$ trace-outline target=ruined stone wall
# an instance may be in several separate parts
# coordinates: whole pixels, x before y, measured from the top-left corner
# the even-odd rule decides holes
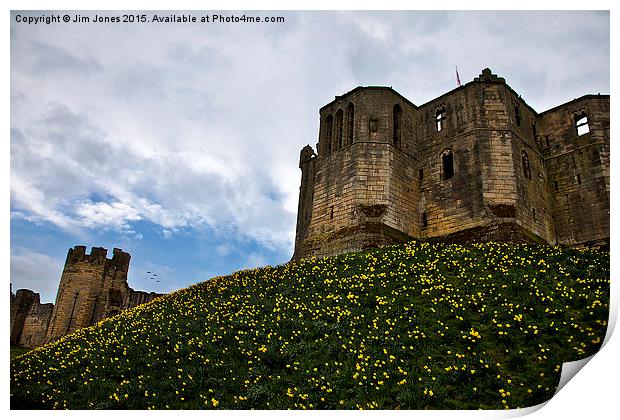
[[[608,95],[588,95],[543,113],[540,117],[541,123],[541,145],[548,173],[556,235],[558,243],[570,245],[583,245],[604,243],[609,241],[609,146],[610,121],[609,116],[609,105],[610,99]],[[576,117],[580,115],[586,115],[589,127],[589,134],[577,135]]]
[[[151,301],[157,297],[161,296],[163,295],[154,292],[136,291],[130,288],[125,297],[125,301],[122,309],[128,309]]]
[[[41,304],[40,301],[39,294],[35,293],[35,299],[29,309],[23,325],[23,329],[21,335],[18,345],[24,347],[32,348],[40,346],[44,344],[52,314],[54,305],[51,303]]]
[[[18,345],[20,340],[26,318],[29,310],[36,297],[35,293],[26,289],[19,289],[11,299],[10,318],[10,345]]]
[[[418,107],[388,87],[358,87],[321,108],[317,157],[309,146],[302,150],[302,178],[294,258],[330,255],[415,238],[464,241],[475,240],[531,241],[572,245],[605,243],[609,237],[609,97],[585,97],[541,114],[537,113],[499,77],[486,69],[473,81]],[[576,115],[583,112],[589,116],[590,133],[578,137],[574,126]],[[349,109],[355,109],[354,118],[348,119]]]

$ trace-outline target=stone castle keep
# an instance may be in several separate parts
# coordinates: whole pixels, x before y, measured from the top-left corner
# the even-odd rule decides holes
[[[93,247],[90,254],[86,254],[86,246],[77,246],[69,249],[56,298],[56,303],[41,304],[39,294],[26,289],[21,289],[11,296],[10,331],[10,344],[26,347],[36,347],[59,338],[78,329],[92,325],[106,318],[116,315],[121,311],[150,301],[161,295],[151,292],[135,291],[129,287],[127,280],[130,259],[130,255],[120,249],[114,248],[112,259],[107,259],[107,249]]]
[[[540,113],[536,112],[501,78],[485,68],[479,77],[419,107],[389,87],[358,87],[320,108],[320,126],[317,153],[309,146],[303,147],[300,157],[301,179],[294,258],[325,256],[399,242],[414,238],[464,242],[476,240],[527,241],[574,246],[609,246],[609,203],[610,191],[609,152],[610,142],[609,95],[587,95]]]

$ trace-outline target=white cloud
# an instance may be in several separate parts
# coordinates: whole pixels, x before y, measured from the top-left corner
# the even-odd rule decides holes
[[[14,292],[22,288],[29,289],[40,294],[42,303],[54,303],[62,272],[65,262],[25,248],[15,250],[11,255],[11,267],[10,274]]]
[[[140,212],[135,208],[127,204],[116,202],[110,204],[102,202],[95,203],[89,202],[78,204],[75,211],[76,215],[82,218],[82,224],[87,227],[106,226],[129,229],[128,222],[135,221],[141,220]]]
[[[112,229],[138,236],[131,223],[145,221],[159,225],[165,238],[185,229],[211,228],[217,233],[251,240],[290,256],[293,244],[300,172],[297,166],[300,147],[316,143],[318,128],[317,110],[328,101],[358,85],[378,84],[391,85],[418,105],[454,88],[454,65],[458,63],[462,81],[470,80],[488,65],[540,111],[583,94],[609,91],[609,14],[584,12],[416,12],[406,13],[354,12],[350,13],[285,13],[286,24],[221,26],[131,25],[12,25],[11,42],[11,215],[38,222],[48,222],[70,232],[92,229]]]
[[[261,267],[266,265],[266,260],[264,256],[257,253],[251,252],[247,257],[245,265],[245,268],[248,268]]]

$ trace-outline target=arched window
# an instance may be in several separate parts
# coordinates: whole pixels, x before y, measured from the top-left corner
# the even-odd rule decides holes
[[[343,147],[343,112],[340,108],[336,114],[336,147],[333,149],[339,149]]]
[[[448,149],[442,153],[442,169],[441,174],[443,180],[448,180],[454,176],[454,168],[453,155],[452,151]]]
[[[347,142],[346,140],[347,145],[351,145],[353,143],[354,125],[354,105],[350,102],[348,106],[347,105],[346,115],[347,137]]]
[[[438,132],[442,131],[445,127],[446,113],[446,109],[442,105],[442,107],[436,110],[435,117],[436,128],[437,132]]]
[[[527,153],[523,149],[522,154],[522,162],[523,174],[525,178],[530,179],[531,179],[530,161]]]
[[[515,122],[518,127],[522,126],[521,125],[521,117],[519,105],[515,102],[514,104]]]
[[[393,145],[400,148],[401,142],[401,136],[402,114],[402,109],[399,104],[395,104],[393,108]]]
[[[327,152],[327,154],[330,154],[332,150],[332,146],[333,124],[333,119],[332,115],[330,115],[326,118],[325,123],[325,134],[324,138],[326,145],[325,144],[325,149]]]
[[[589,133],[589,125],[587,116],[584,110],[582,112],[576,115],[575,118],[575,126],[578,136],[580,136],[584,134]]]

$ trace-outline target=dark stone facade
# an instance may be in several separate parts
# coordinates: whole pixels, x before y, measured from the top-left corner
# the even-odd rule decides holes
[[[69,250],[60,282],[55,304],[40,304],[38,294],[26,289],[19,289],[15,295],[11,294],[11,344],[26,347],[36,347],[59,338],[78,329],[92,325],[104,319],[115,315],[126,309],[148,302],[161,295],[153,292],[134,291],[127,283],[130,255],[122,250],[115,248],[111,259],[107,259],[107,249],[93,247],[90,254],[86,254],[86,246],[77,246]]]
[[[411,238],[464,242],[477,240],[528,241],[575,246],[608,246],[609,239],[609,95],[587,95],[541,113],[535,111],[499,77],[486,68],[478,78],[418,107],[389,87],[358,87],[321,108],[317,155],[310,146],[303,147],[300,157],[301,181],[294,258],[330,255],[404,241]]]

